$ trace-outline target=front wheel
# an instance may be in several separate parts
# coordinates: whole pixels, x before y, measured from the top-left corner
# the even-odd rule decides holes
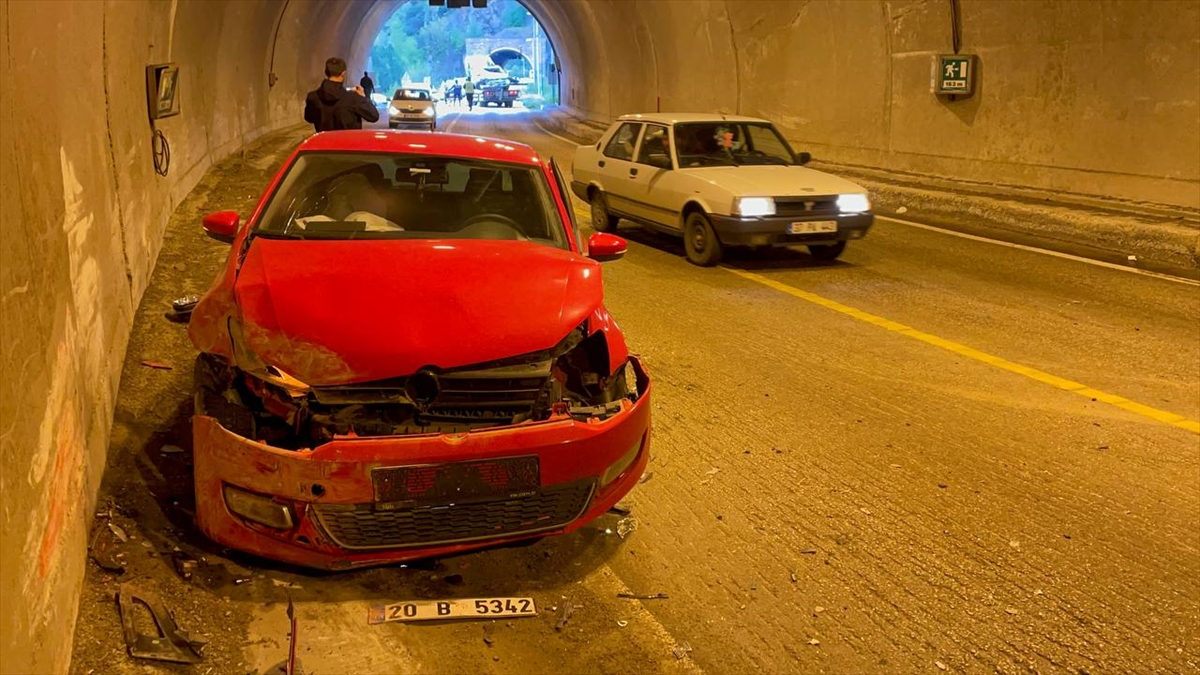
[[[715,265],[721,260],[723,252],[722,245],[708,217],[703,212],[695,211],[688,215],[685,222],[684,235],[685,250],[689,261],[697,265],[705,267]]]
[[[436,131],[436,125],[435,123],[431,123],[429,127],[429,131],[432,132]]]
[[[807,247],[811,256],[817,260],[822,261],[835,261],[843,252],[847,243],[845,240],[834,244],[824,245],[808,245]]]
[[[602,192],[596,191],[592,196],[590,201],[591,213],[591,222],[592,228],[598,232],[608,232],[616,229],[619,221],[619,217],[612,215],[608,210],[606,198]]]

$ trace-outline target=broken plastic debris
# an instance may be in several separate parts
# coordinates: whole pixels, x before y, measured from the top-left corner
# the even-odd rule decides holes
[[[609,508],[609,513],[623,517],[631,515],[632,509],[623,503],[618,503]]]
[[[864,507],[859,509],[861,512],[867,515],[871,515],[871,511]]]
[[[575,607],[570,600],[566,600],[563,604],[559,618],[555,625],[555,630],[560,631],[565,627],[573,613]]]
[[[168,444],[163,446],[159,451],[164,454],[169,454],[182,453],[185,451],[180,446]]]
[[[820,613],[824,612],[826,608],[822,606],[817,606],[814,608],[814,612],[819,614]]]
[[[798,580],[796,573],[794,571],[790,573],[790,579],[792,583],[796,583]]]
[[[675,657],[680,660],[688,657],[688,656],[693,650],[689,643],[685,642],[680,642],[672,648],[672,652]]]
[[[1009,607],[1005,609],[1005,612],[1010,615],[1015,615],[1019,613],[1019,609]]]
[[[817,638],[813,638],[808,641],[809,646],[810,645],[819,645],[820,642]]]
[[[178,627],[169,611],[155,598],[136,590],[128,583],[121,585],[117,597],[125,641],[130,655],[139,658],[185,663],[197,663],[201,661],[200,649],[206,643],[191,639],[185,631]],[[134,602],[140,603],[151,615],[155,631],[152,635],[138,633],[134,615]]]
[[[898,214],[902,214],[907,213],[908,209],[905,206],[901,206],[896,209],[896,213]]]
[[[302,587],[298,584],[280,579],[276,579],[272,578],[273,585],[280,587],[291,589],[301,589]]]
[[[713,467],[713,468],[706,472],[706,475],[711,476],[715,475],[721,470],[717,467]]]
[[[626,620],[617,620],[616,622],[617,626],[622,628],[627,626],[629,622]]]
[[[631,517],[626,517],[618,521],[616,529],[616,533],[622,540],[629,534],[636,530],[637,526],[637,522],[635,518]]]
[[[109,520],[108,527],[113,534],[123,543],[128,541],[128,536],[122,528]]]
[[[935,664],[938,668],[944,671],[948,670],[948,666],[942,662],[940,661],[936,661]]]
[[[653,478],[654,474],[653,472],[648,472],[641,477],[640,481],[639,479],[639,484],[644,484],[648,482]]]

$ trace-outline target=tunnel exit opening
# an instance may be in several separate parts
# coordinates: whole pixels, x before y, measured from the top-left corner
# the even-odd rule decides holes
[[[421,86],[430,89],[437,98],[448,99],[455,86],[461,85],[469,78],[478,86],[500,84],[520,94],[516,100],[505,105],[535,108],[559,104],[561,83],[559,59],[545,27],[521,0],[491,0],[467,2],[452,2],[433,0],[408,0],[388,6],[373,37],[368,33],[370,44],[364,64],[380,94],[387,95],[401,87]]]

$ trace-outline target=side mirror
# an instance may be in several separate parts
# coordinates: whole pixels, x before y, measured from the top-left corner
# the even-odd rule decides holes
[[[799,152],[798,155],[798,165],[805,165],[811,161],[812,157],[809,152]]]
[[[622,238],[609,233],[595,233],[588,239],[588,257],[599,262],[605,262],[620,259],[627,252],[627,242]]]
[[[240,215],[235,211],[220,211],[203,216],[202,222],[205,232],[209,237],[224,243],[232,243],[236,235],[240,221]]]

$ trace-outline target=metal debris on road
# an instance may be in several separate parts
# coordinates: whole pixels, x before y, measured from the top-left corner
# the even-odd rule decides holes
[[[141,361],[141,365],[154,369],[165,370],[173,370],[173,366],[160,362],[144,360]]]
[[[680,642],[671,649],[673,654],[678,660],[686,659],[693,650],[691,646],[688,642]]]
[[[616,597],[620,598],[642,600],[669,599],[668,594],[662,592],[651,594],[637,594],[629,592],[619,592]]]
[[[565,627],[573,613],[575,608],[571,600],[564,600],[561,610],[560,616],[555,625],[555,630],[560,631]]]
[[[193,664],[202,661],[200,650],[206,642],[191,639],[175,622],[172,614],[156,599],[142,592],[134,590],[130,584],[126,583],[120,586],[117,597],[125,641],[130,655],[137,658]],[[134,615],[136,603],[140,603],[149,613],[158,632],[154,635],[146,635],[138,633]]]

